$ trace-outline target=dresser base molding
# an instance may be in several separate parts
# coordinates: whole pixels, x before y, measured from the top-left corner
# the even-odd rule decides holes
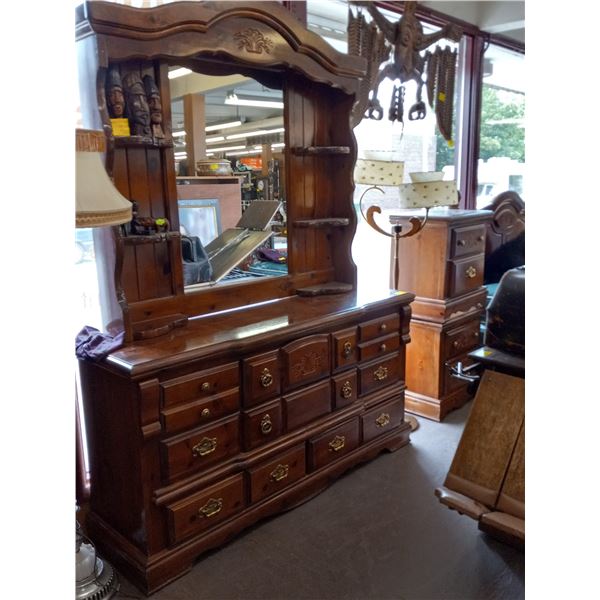
[[[268,498],[260,503],[245,509],[242,513],[220,524],[200,537],[193,538],[170,549],[163,550],[152,556],[146,556],[94,512],[88,514],[86,522],[86,532],[95,543],[100,554],[113,563],[115,567],[146,594],[152,594],[189,571],[197,557],[206,551],[220,546],[233,538],[244,529],[269,516],[294,508],[321,493],[346,471],[360,464],[371,460],[384,451],[394,452],[410,442],[410,425],[404,421],[399,427],[360,446],[355,450],[327,466],[307,475],[292,487]]]
[[[459,389],[448,395],[438,399],[438,398],[422,395],[409,390],[405,391],[405,412],[430,419],[438,422],[442,421],[447,414],[453,410],[460,408],[467,402],[472,399],[472,394],[468,393],[467,384],[463,388]]]
[[[471,314],[481,314],[486,305],[487,289],[482,287],[464,295],[454,298],[439,299],[416,296],[412,306],[412,313],[413,319],[420,319],[442,324],[449,320],[456,319]]]

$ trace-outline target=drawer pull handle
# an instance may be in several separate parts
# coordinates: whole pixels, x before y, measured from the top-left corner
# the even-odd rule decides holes
[[[335,438],[330,442],[329,443],[329,451],[337,452],[341,450],[345,445],[345,436],[335,436]]]
[[[261,420],[260,424],[260,428],[261,432],[263,435],[267,435],[271,433],[273,429],[273,426],[271,418],[269,414],[265,414]]]
[[[388,374],[388,369],[386,368],[387,367],[379,366],[377,370],[374,371],[374,377],[377,381],[381,381],[387,378]]]
[[[352,346],[351,342],[347,341],[343,344],[343,355],[346,359],[347,358],[352,354]]]
[[[387,347],[385,343],[382,343],[380,346],[380,350],[381,352],[385,352],[387,348]]]
[[[211,438],[205,437],[197,444],[192,448],[192,454],[194,457],[203,456],[207,455],[211,453],[216,450],[217,444],[217,438]]]
[[[260,383],[263,388],[266,388],[272,385],[274,379],[268,368],[264,368],[262,372],[259,379]]]
[[[464,246],[466,245],[466,241],[464,239],[460,239],[457,241],[457,245],[460,246]]]
[[[390,415],[386,413],[382,413],[375,421],[378,427],[384,427],[390,423]]]
[[[223,498],[214,499],[216,498],[210,498],[207,503],[198,510],[198,514],[203,517],[209,518],[217,514],[222,510],[223,506]]]
[[[453,346],[456,350],[457,349],[461,346],[461,344],[458,339],[453,342]]]
[[[285,464],[286,465],[278,464],[276,468],[271,472],[269,476],[271,481],[277,482],[283,480],[288,476],[289,472],[289,465]]]
[[[387,325],[384,323],[383,322],[380,326],[380,331],[385,331],[387,329]]]
[[[204,408],[201,413],[201,416],[205,418],[209,417],[210,416],[210,412],[209,408]]]
[[[482,242],[484,240],[484,236],[483,235],[479,235],[481,236],[478,236],[477,241]]]
[[[341,389],[341,397],[345,399],[348,399],[352,397],[353,392],[352,387],[350,381],[345,381]]]
[[[474,278],[477,274],[477,269],[472,266],[470,266],[465,272],[466,277],[470,279]]]
[[[201,387],[202,391],[208,391],[210,388],[210,383],[208,382],[204,382]]]

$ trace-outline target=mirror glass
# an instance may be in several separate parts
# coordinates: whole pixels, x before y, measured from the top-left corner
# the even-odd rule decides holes
[[[199,74],[177,66],[169,69],[173,139],[177,178],[178,208],[182,245],[185,291],[245,280],[255,281],[259,278],[287,275],[287,240],[284,163],[283,91],[268,88],[256,81],[240,75],[218,76]]]

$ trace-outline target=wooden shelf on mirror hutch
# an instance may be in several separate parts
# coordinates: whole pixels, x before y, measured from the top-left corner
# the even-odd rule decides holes
[[[135,82],[150,76],[160,93],[164,135],[171,130],[169,65],[180,65],[211,76],[237,73],[284,89],[285,193],[288,222],[288,274],[185,290],[179,237],[178,196],[172,147],[115,146],[111,174],[121,194],[136,201],[140,218],[167,218],[171,232],[154,236],[121,236],[117,227],[115,290],[125,327],[125,344],[100,362],[80,361],[92,484],[86,531],[100,552],[146,593],[153,593],[189,569],[198,556],[260,520],[308,500],[351,467],[409,443],[409,425],[404,421],[405,357],[414,294],[358,290],[351,250],[357,219],[353,204],[352,173],[356,157],[356,141],[348,123],[360,78],[366,74],[366,60],[338,53],[277,2],[176,2],[147,10],[105,2],[88,2],[78,9],[78,45],[83,126],[110,132],[106,84],[109,72]]]

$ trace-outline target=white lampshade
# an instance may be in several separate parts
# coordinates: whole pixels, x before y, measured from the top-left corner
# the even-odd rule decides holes
[[[396,186],[401,184],[403,180],[404,168],[404,162],[396,161],[357,159],[355,168],[354,177],[356,183],[373,185]]]
[[[422,173],[410,173],[412,182],[400,185],[399,189],[400,203],[399,207],[408,209],[415,208],[431,208],[439,206],[453,206],[459,204],[457,189],[455,181],[442,181],[443,172],[424,172]]]
[[[117,190],[106,172],[101,155],[105,148],[104,132],[76,129],[76,227],[80,228],[118,225],[132,221],[132,203]]]

